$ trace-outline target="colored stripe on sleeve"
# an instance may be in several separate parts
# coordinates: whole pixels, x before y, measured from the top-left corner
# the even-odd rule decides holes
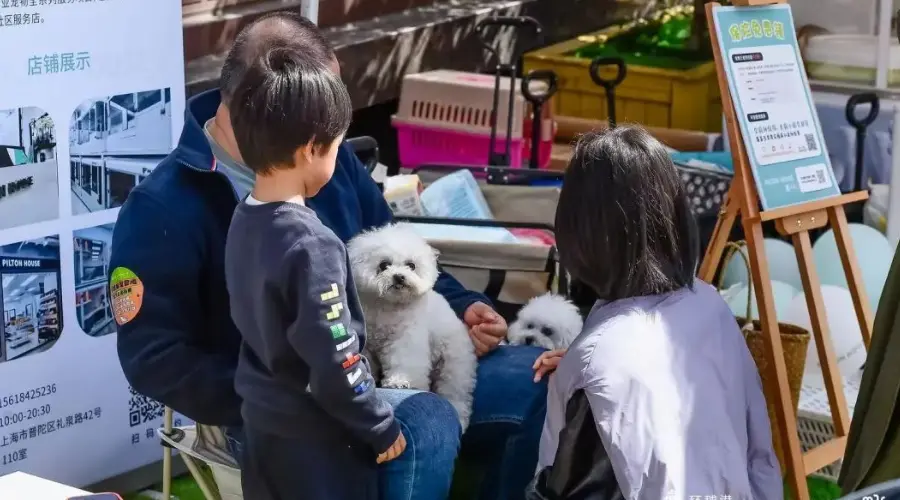
[[[353,345],[354,339],[355,341],[355,336],[337,345],[336,348],[337,351],[342,351],[347,348]]]
[[[343,324],[333,324],[330,328],[334,340],[340,339],[347,336],[349,334]]]
[[[360,355],[353,353],[347,353],[347,359],[342,363],[343,369],[348,369],[355,365],[360,359]]]
[[[330,321],[335,320],[340,317],[341,312],[343,309],[343,303],[336,303],[331,306],[331,310],[326,314],[326,319]]]
[[[330,291],[321,294],[320,296],[322,301],[324,302],[332,300],[338,298],[340,294],[339,293],[338,286],[336,283],[332,283]]]

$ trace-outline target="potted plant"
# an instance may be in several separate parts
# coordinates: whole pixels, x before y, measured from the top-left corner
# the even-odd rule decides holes
[[[686,0],[678,5],[663,6],[661,1],[646,3],[633,20],[526,54],[524,70],[547,69],[555,71],[560,79],[556,110],[562,115],[596,119],[603,119],[606,112],[605,91],[594,84],[588,74],[591,61],[599,57],[620,58],[627,65],[627,76],[615,93],[619,119],[637,121],[649,126],[715,132],[721,130],[721,104],[718,93],[718,85],[702,3],[697,0]],[[602,70],[607,80],[611,78],[613,69]]]

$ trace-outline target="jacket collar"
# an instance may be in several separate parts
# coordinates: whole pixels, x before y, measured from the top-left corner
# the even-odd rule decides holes
[[[219,89],[213,89],[199,94],[189,99],[186,104],[184,126],[178,145],[173,153],[176,160],[184,166],[201,171],[213,171],[215,164],[214,157],[203,129],[204,124],[210,119],[214,117],[221,101]]]

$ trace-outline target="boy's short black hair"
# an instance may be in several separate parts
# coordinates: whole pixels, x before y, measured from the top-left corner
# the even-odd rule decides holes
[[[277,11],[257,18],[241,30],[236,37],[222,67],[220,78],[220,90],[223,102],[227,103],[235,93],[249,67],[263,54],[274,47],[282,47],[291,48],[327,65],[335,57],[332,48],[316,25],[308,19],[295,12],[287,11]]]
[[[608,131],[587,133],[579,140],[565,175],[556,215],[556,237],[562,265],[575,279],[589,286],[600,299],[611,300],[664,293],[692,285],[699,252],[699,245],[696,226],[683,183],[664,146],[643,129],[635,126],[622,126]]]
[[[237,146],[246,165],[258,174],[265,175],[281,165],[290,166],[298,148],[311,144],[316,152],[332,143],[347,131],[352,117],[351,101],[344,84],[322,61],[289,47],[278,46],[264,52],[249,66],[228,105]]]

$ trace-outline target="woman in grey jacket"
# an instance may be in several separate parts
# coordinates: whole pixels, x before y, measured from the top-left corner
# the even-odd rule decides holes
[[[605,461],[609,467],[585,468],[583,474],[608,474],[604,482],[594,476],[594,493],[584,486],[578,495],[557,492],[558,498],[623,498],[636,500],[687,499],[780,500],[783,496],[782,477],[773,449],[765,401],[757,370],[731,311],[714,288],[694,278],[698,253],[696,231],[683,185],[664,147],[641,128],[623,127],[603,133],[587,135],[579,141],[566,174],[556,217],[557,239],[562,263],[575,279],[587,284],[601,300],[594,305],[579,336],[563,356],[546,353],[539,370],[559,364],[550,381],[547,415],[541,442],[538,471],[547,476],[561,452],[560,439],[575,432],[568,423],[588,408],[602,452],[566,445],[594,462]],[[588,404],[565,411],[575,394]],[[614,481],[618,491],[610,497],[609,481]],[[568,457],[570,464],[580,459]]]

